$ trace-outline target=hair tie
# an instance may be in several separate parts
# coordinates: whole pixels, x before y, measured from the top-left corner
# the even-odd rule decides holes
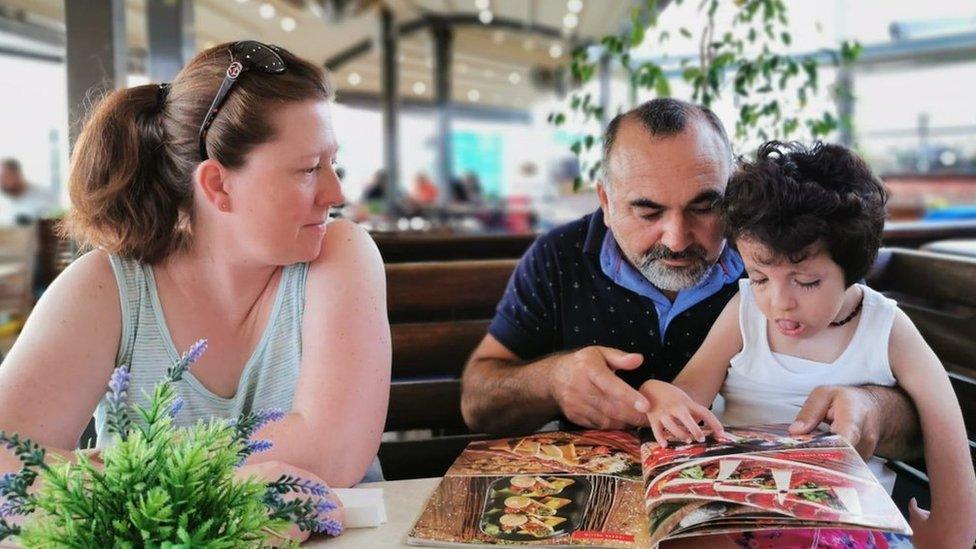
[[[171,85],[170,83],[159,83],[158,90],[157,101],[160,106],[164,104],[169,92]]]

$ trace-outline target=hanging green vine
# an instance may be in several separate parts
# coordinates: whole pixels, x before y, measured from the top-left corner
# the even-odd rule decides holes
[[[818,62],[812,55],[798,56],[782,53],[792,43],[787,8],[783,0],[733,0],[737,10],[726,30],[718,27],[716,13],[722,0],[701,0],[697,12],[702,19],[697,61],[686,60],[681,63],[680,78],[691,85],[691,96],[685,99],[710,107],[726,94],[733,94],[738,110],[733,137],[733,146],[752,140],[799,138],[804,129],[811,138],[823,137],[850,120],[840,120],[831,110],[811,114],[809,100],[819,91]],[[658,28],[658,0],[647,0],[643,8],[634,6],[629,33],[605,36],[600,41],[602,51],[625,70],[629,78],[632,98],[649,94],[667,98],[672,94],[668,71],[660,64],[652,60],[634,61],[630,52],[650,40],[662,48],[671,36],[671,31]],[[567,111],[550,113],[548,121],[556,126],[572,123],[584,128],[591,127],[604,116],[603,109],[591,94],[582,90],[596,75],[599,59],[592,58],[590,48],[581,46],[573,52],[569,69],[577,89],[570,94]],[[600,133],[583,131],[574,138],[569,150],[580,160],[581,174],[574,182],[574,190],[597,179],[602,162],[594,157],[600,141]],[[861,52],[860,44],[845,41],[833,58],[837,65],[851,63]],[[676,31],[686,38],[695,38],[691,30],[682,27]],[[672,0],[673,5],[681,5],[684,0]],[[850,93],[846,90],[833,90],[837,93]]]

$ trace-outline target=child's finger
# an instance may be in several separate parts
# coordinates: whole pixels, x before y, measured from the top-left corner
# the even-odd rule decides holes
[[[687,430],[694,440],[700,442],[704,441],[704,435],[696,420],[692,416],[688,410],[682,410],[676,414],[676,416]]]
[[[707,407],[699,405],[697,409],[697,418],[703,421],[708,428],[712,431],[713,436],[721,436],[724,432],[724,427],[714,414]]]
[[[688,432],[670,417],[666,416],[662,416],[661,421],[664,426],[675,438],[686,442],[690,442],[691,438]]]
[[[915,498],[911,498],[909,505],[909,515],[912,520],[918,520],[923,521],[928,519],[930,512],[917,506],[917,502]]]
[[[667,438],[662,431],[660,423],[656,420],[648,416],[649,422],[656,441],[657,441],[662,448],[667,448]]]

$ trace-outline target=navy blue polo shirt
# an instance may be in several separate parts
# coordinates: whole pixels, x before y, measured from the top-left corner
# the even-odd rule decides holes
[[[726,252],[715,267],[725,270],[684,296],[680,292],[673,305],[660,303],[660,292],[648,283],[646,288],[639,285],[632,274],[621,274],[620,269],[634,269],[628,264],[622,265],[611,244],[613,240],[604,223],[601,209],[585,217],[557,228],[538,238],[521,259],[509,282],[488,332],[522,360],[532,360],[555,352],[571,350],[591,345],[600,345],[643,354],[644,362],[637,370],[618,372],[619,376],[635,388],[650,378],[671,381],[700,346],[712,325],[738,288],[738,280],[742,275],[741,259],[725,257]]]

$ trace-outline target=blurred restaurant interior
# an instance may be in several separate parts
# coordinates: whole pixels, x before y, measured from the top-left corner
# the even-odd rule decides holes
[[[56,231],[57,221],[70,206],[66,182],[71,147],[89,106],[105,90],[169,80],[198,50],[249,37],[282,46],[327,68],[338,91],[333,116],[340,144],[339,167],[346,204],[330,214],[359,222],[372,233],[386,262],[390,321],[393,328],[393,385],[381,459],[388,479],[440,476],[471,437],[458,411],[460,369],[484,332],[516,261],[539,234],[598,208],[592,159],[599,146],[585,140],[616,114],[663,93],[688,101],[702,98],[692,80],[701,60],[703,21],[711,16],[716,37],[743,1],[720,2],[716,14],[703,14],[698,0],[354,0],[0,0],[0,158],[4,158],[0,220],[0,353],[8,352],[37,298],[79,251]],[[798,127],[785,137],[808,141],[814,136],[847,145],[863,156],[890,189],[885,245],[898,250],[877,285],[918,304],[910,313],[949,370],[973,441],[976,430],[976,287],[976,4],[970,0],[891,1],[887,0],[787,1],[790,16],[776,53],[812,64],[819,85],[802,98]],[[709,102],[732,134],[747,102],[759,103],[783,89],[752,87],[748,97],[731,92],[725,78]],[[632,63],[650,61],[659,73],[644,83],[608,52],[615,36],[632,37],[642,24],[650,36],[627,46]],[[733,136],[734,153],[748,157],[765,137],[753,126]],[[918,480],[895,498],[901,505],[925,483],[924,464],[904,464],[902,473]],[[597,107],[579,121],[579,101]],[[804,123],[827,119],[827,128]]]

